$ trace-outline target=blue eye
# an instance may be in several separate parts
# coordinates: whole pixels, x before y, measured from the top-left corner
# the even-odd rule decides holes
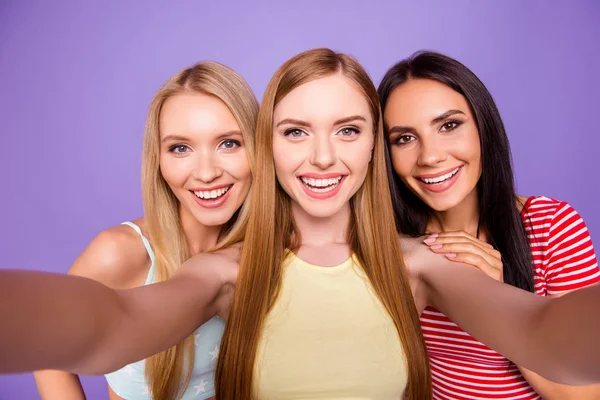
[[[169,152],[179,153],[183,153],[187,151],[190,148],[186,145],[181,144],[178,144],[174,145],[169,148]]]
[[[305,133],[305,132],[299,129],[295,128],[293,128],[286,130],[284,133],[285,136],[290,136],[295,138],[303,136]]]
[[[353,127],[345,127],[340,130],[339,133],[340,134],[345,137],[352,137],[357,135],[361,132],[359,130]]]
[[[239,141],[230,139],[227,139],[222,142],[220,146],[228,150],[230,150],[241,146],[241,144]]]

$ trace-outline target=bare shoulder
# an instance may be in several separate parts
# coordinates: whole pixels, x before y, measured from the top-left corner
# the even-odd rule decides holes
[[[425,265],[428,260],[436,259],[430,256],[440,256],[434,253],[423,243],[424,237],[414,237],[399,235],[399,241],[403,254],[405,263],[409,270]]]
[[[399,239],[404,256],[405,264],[409,274],[410,282],[418,312],[421,313],[427,304],[430,304],[431,297],[434,290],[440,288],[435,284],[432,285],[432,277],[438,275],[445,270],[448,272],[460,266],[471,267],[459,262],[452,261],[440,254],[437,254],[432,251],[423,243],[424,237],[401,237]],[[439,283],[439,279],[434,279],[434,281]]]
[[[517,200],[517,207],[518,211],[522,211],[525,206],[526,205],[529,198],[525,196],[518,195],[516,196]]]
[[[411,288],[418,314],[420,315],[428,303],[429,289],[423,280],[422,271],[428,264],[427,260],[428,256],[427,252],[436,255],[427,248],[422,242],[425,237],[411,237],[400,235],[399,240],[400,246],[403,252],[404,264],[407,270]]]
[[[399,236],[400,245],[404,255],[405,264],[411,273],[411,275],[430,269],[443,267],[449,265],[457,265],[462,263],[451,261],[441,254],[434,253],[422,242],[426,237],[416,237]]]
[[[125,225],[119,225],[107,229],[99,233],[76,260],[70,269],[69,274],[83,276],[96,280],[110,287],[121,289],[131,288],[143,284],[150,267],[150,259],[145,247],[139,235],[132,227]],[[143,218],[133,222],[144,230]]]

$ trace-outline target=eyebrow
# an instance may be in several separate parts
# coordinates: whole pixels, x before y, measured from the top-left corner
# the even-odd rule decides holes
[[[295,125],[305,127],[309,127],[312,125],[311,124],[305,121],[297,119],[289,118],[285,118],[277,123],[275,127],[279,127],[286,124]]]
[[[161,141],[161,143],[163,143],[171,141],[185,141],[189,140],[189,137],[173,134],[175,135],[168,135],[164,137]],[[237,130],[231,130],[233,131],[228,131],[220,134],[217,138],[217,140],[221,140],[226,138],[229,137],[237,135],[242,135],[241,131]]]
[[[361,121],[366,122],[366,118],[360,115],[353,115],[351,116],[339,119],[334,122],[334,125],[339,125],[355,121]]]
[[[444,120],[453,115],[458,114],[466,115],[465,113],[459,110],[453,109],[447,111],[433,119],[430,124],[434,125]],[[388,131],[388,135],[395,133],[400,133],[415,132],[414,128],[406,126],[393,126]]]
[[[305,127],[311,127],[310,123],[302,120],[290,118],[287,118],[280,121],[276,124],[276,127],[286,124],[291,124],[300,126]],[[366,122],[366,118],[360,115],[354,115],[342,118],[335,121],[332,125],[339,125],[355,121],[362,121]]]
[[[453,110],[449,110],[435,118],[431,121],[431,125],[434,125],[446,119],[451,116],[456,114],[460,114],[465,115],[465,113],[461,111],[456,109],[451,109]]]

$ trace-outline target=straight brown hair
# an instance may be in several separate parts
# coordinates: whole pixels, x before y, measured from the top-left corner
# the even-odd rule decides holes
[[[282,279],[282,265],[285,249],[297,250],[301,242],[300,232],[296,229],[290,209],[290,199],[277,182],[273,158],[273,115],[276,105],[290,92],[304,83],[335,74],[341,74],[357,85],[367,99],[374,122],[374,144],[373,155],[365,181],[351,201],[352,214],[348,240],[351,248],[360,262],[374,290],[394,322],[407,360],[408,382],[406,398],[413,400],[431,399],[431,382],[427,353],[395,226],[386,170],[381,112],[377,92],[369,76],[359,63],[349,56],[326,49],[315,49],[300,54],[287,61],[277,71],[268,85],[259,111],[256,132],[256,162],[250,214],[241,259],[239,277],[228,322],[222,342],[215,380],[218,399],[235,400],[254,398],[254,375],[258,345],[266,316],[276,302]]]

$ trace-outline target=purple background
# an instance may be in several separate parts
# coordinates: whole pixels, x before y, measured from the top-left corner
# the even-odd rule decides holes
[[[102,229],[141,215],[139,179],[143,126],[146,110],[154,92],[174,72],[199,60],[217,60],[230,66],[246,78],[260,98],[273,72],[283,61],[302,50],[323,46],[353,54],[368,70],[377,84],[391,64],[419,49],[434,49],[455,57],[474,70],[492,91],[504,119],[511,140],[519,191],[523,195],[541,194],[569,201],[584,216],[595,239],[600,238],[600,212],[597,208],[599,127],[597,94],[600,89],[600,3],[593,1],[522,1],[484,2],[472,1],[380,2],[340,1],[299,1],[283,5],[278,2],[228,2],[184,1],[129,4],[125,2],[34,1],[0,0],[0,164],[4,178],[1,200],[0,268],[25,268],[64,272],[92,238]],[[0,400],[38,398],[32,375],[0,376]],[[83,378],[89,399],[107,398],[103,378]]]

